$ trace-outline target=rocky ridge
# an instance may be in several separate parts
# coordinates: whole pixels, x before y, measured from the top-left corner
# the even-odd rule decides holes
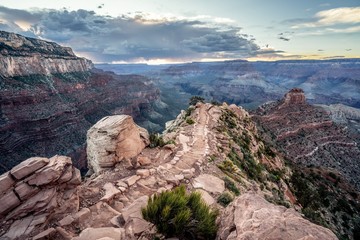
[[[3,78],[19,76],[25,76],[37,74],[46,75],[57,73],[82,72],[90,70],[93,66],[92,62],[84,58],[77,57],[69,47],[62,47],[55,43],[26,37],[13,33],[0,31],[0,76]]]
[[[89,60],[75,56],[70,48],[62,47],[55,43],[25,37],[12,33],[0,32],[0,156],[0,173],[7,171],[25,159],[35,156],[51,157],[56,154],[68,155],[72,157],[75,166],[86,172],[87,165],[85,145],[87,130],[99,120],[105,116],[116,114],[127,114],[132,116],[136,121],[141,123],[146,122],[143,115],[152,112],[152,103],[159,101],[159,91],[151,83],[149,79],[136,75],[125,75],[121,76],[95,69],[91,69],[92,65]]]
[[[242,229],[245,223],[255,222],[252,229],[254,236],[261,236],[262,229],[278,229],[277,222],[269,222],[264,225],[256,214],[248,214],[240,220],[230,217],[238,214],[236,209],[242,209],[244,200],[253,203],[252,208],[245,208],[250,212],[254,209],[261,209],[262,218],[269,218],[275,213],[285,221],[289,218],[293,220],[291,225],[282,225],[281,230],[283,239],[337,239],[333,233],[302,218],[292,210],[285,210],[265,201],[264,198],[274,203],[292,206],[296,201],[286,181],[290,173],[280,156],[272,149],[267,147],[259,137],[255,125],[250,120],[250,115],[244,110],[233,105],[216,106],[209,104],[199,103],[180,114],[170,127],[172,130],[162,135],[165,146],[152,148],[146,147],[138,154],[124,156],[120,150],[114,157],[116,158],[114,168],[100,170],[84,181],[78,188],[79,208],[47,219],[46,223],[28,231],[24,229],[21,239],[31,238],[72,239],[80,240],[85,239],[152,239],[156,235],[155,228],[141,217],[140,208],[145,206],[150,195],[171,189],[180,184],[185,184],[188,190],[199,191],[208,204],[221,209],[224,213],[218,222],[228,219],[230,226],[236,225],[236,231],[232,228],[227,230],[220,227],[218,239],[242,239],[243,235]],[[104,141],[108,147],[121,146],[121,139],[141,138],[141,133],[127,123],[132,131],[115,131],[116,135],[120,132],[124,135],[122,138],[114,137],[114,131],[104,132],[111,138]],[[113,116],[99,122],[98,126],[107,123],[117,123],[120,130],[125,128],[122,125],[127,117],[121,116]],[[226,191],[236,199],[225,210],[217,200]],[[4,236],[18,227],[13,223]],[[108,158],[108,156],[100,155],[98,161],[102,162],[101,157]],[[93,137],[93,130],[89,130],[89,135]],[[240,193],[246,195],[239,197],[235,195]],[[244,193],[251,191],[250,196]],[[284,174],[276,174],[281,170]],[[7,224],[12,223],[5,220]]]
[[[360,219],[356,216],[360,215],[359,194],[359,163],[360,158],[358,122],[354,108],[312,105],[306,103],[303,91],[296,89],[286,94],[283,100],[271,102],[262,106],[253,113],[252,118],[256,123],[267,143],[282,151],[293,171],[291,180],[293,192],[302,206],[305,216],[317,223],[328,226],[342,238],[347,239],[353,239],[353,235],[359,228]],[[338,121],[340,115],[342,120]]]
[[[283,100],[262,106],[256,112],[253,117],[270,137],[276,142],[277,146],[283,150],[290,161],[307,166],[313,165],[336,169],[339,172],[352,184],[360,190],[360,170],[358,164],[360,154],[359,143],[350,134],[347,128],[333,121],[331,115],[321,107],[314,106],[306,103],[304,92],[300,89],[293,89],[286,94]]]

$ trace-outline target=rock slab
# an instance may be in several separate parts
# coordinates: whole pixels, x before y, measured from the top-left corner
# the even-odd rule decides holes
[[[225,210],[221,216],[217,239],[222,240],[250,240],[261,239],[268,240],[272,239],[283,240],[302,240],[306,239],[317,240],[336,240],[337,238],[333,232],[321,226],[316,225],[301,217],[301,215],[293,209],[288,209],[282,206],[275,205],[268,202],[260,196],[252,193],[246,193],[241,196],[236,198]]]

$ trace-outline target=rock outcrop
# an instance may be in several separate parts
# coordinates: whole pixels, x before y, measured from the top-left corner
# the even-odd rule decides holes
[[[57,73],[84,72],[90,70],[93,66],[91,61],[84,58],[77,57],[69,47],[62,47],[55,43],[32,38],[28,38],[14,33],[0,31],[0,76],[4,78],[19,76],[25,76],[37,74],[42,75],[48,75]]]
[[[293,88],[295,89],[291,89],[288,93],[285,94],[283,101],[285,105],[296,104],[304,104],[306,103],[305,99],[305,95],[303,90],[299,88]]]
[[[129,160],[139,154],[149,143],[149,137],[146,129],[141,128],[135,124],[131,116],[125,115],[116,115],[114,116],[104,117],[88,130],[87,137],[87,149],[88,167],[92,169],[97,174],[102,170],[112,168],[117,163],[127,159]]]
[[[358,164],[360,153],[356,137],[349,135],[348,127],[335,123],[332,119],[330,114],[321,107],[306,104],[302,90],[296,89],[286,94],[283,100],[262,106],[256,111],[253,117],[258,123],[260,127],[264,129],[276,143],[279,149],[282,149],[287,157],[292,161],[303,166],[315,166],[333,168],[340,172],[351,183],[359,190],[360,188],[360,169]]]
[[[151,83],[149,79],[136,75],[126,75],[121,76],[108,72],[92,69],[89,60],[77,57],[72,52],[70,48],[62,47],[57,44],[0,31],[0,170],[0,174],[9,170],[25,159],[36,156],[50,157],[56,154],[71,156],[75,166],[85,173],[87,166],[85,144],[87,130],[99,120],[105,116],[117,114],[129,114],[138,122],[145,121],[143,114],[149,114],[152,110],[152,103],[159,99],[159,92]]]
[[[0,239],[14,239],[18,238],[22,239],[39,225],[44,223],[50,215],[54,216],[74,211],[77,212],[79,208],[79,198],[77,188],[81,183],[80,171],[73,166],[70,158],[63,156],[55,156],[49,159],[37,157],[31,158],[14,167],[11,171],[7,172],[0,176],[0,203],[0,219],[8,221],[11,225],[7,233]]]
[[[297,212],[293,209],[288,209],[282,206],[278,206],[270,203],[257,194],[247,193],[235,199],[222,213],[218,235],[218,240],[238,240],[247,239],[251,240],[260,239],[268,240],[272,239],[285,240],[301,240],[305,239],[318,240],[336,240],[338,239],[333,232],[323,227],[314,224],[305,219]]]

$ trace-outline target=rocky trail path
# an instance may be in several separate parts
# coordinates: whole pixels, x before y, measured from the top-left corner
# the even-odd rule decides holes
[[[103,197],[94,205],[90,209],[92,213],[91,219],[87,219],[89,226],[99,225],[102,222],[106,226],[114,226],[124,229],[123,236],[136,235],[149,228],[149,223],[145,221],[141,218],[141,208],[146,206],[148,198],[155,193],[171,189],[183,182],[193,184],[198,184],[198,188],[203,188],[204,183],[213,180],[210,178],[201,176],[202,171],[202,167],[210,151],[209,142],[210,140],[209,135],[210,131],[209,126],[211,105],[205,104],[201,104],[196,109],[192,117],[196,123],[181,128],[176,138],[176,148],[170,156],[164,157],[161,164],[157,165],[153,163],[136,170],[136,174],[117,180],[103,184]],[[215,201],[208,192],[203,191],[200,193],[205,194],[209,203],[213,204]],[[223,181],[219,179],[215,179],[216,183],[213,185],[220,185],[219,192],[223,191]],[[118,220],[120,216],[125,223],[120,224]]]
[[[209,118],[209,114],[207,111],[207,105],[202,105],[199,110],[198,118],[197,118],[191,133],[191,143],[183,143],[183,149],[188,151],[179,151],[176,155],[173,160],[177,161],[174,167],[176,170],[180,171],[193,168],[194,164],[197,163],[201,164],[204,158],[209,152],[208,137],[207,133],[209,132],[208,127]]]

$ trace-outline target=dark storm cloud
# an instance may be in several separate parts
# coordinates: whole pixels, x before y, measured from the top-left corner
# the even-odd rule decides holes
[[[37,12],[29,12],[24,10],[12,9],[6,7],[0,6],[0,18],[3,18],[10,21],[15,21],[20,20],[27,21],[32,23],[36,22],[40,20],[42,14]]]
[[[235,52],[240,53],[247,54],[251,56],[256,54],[257,50],[259,50],[259,46],[252,41],[243,37],[243,36],[238,34],[239,30],[235,29],[230,31],[218,33],[209,33],[202,36],[188,39],[184,40],[182,43],[194,51],[201,53],[218,52]]]
[[[236,58],[244,58],[260,54],[260,47],[254,43],[254,39],[251,35],[240,34],[240,28],[229,25],[223,25],[197,20],[156,19],[150,20],[140,13],[134,16],[125,15],[118,17],[102,16],[96,15],[94,11],[80,10],[75,11],[59,10],[39,10],[35,12],[30,12],[0,7],[0,17],[8,21],[0,23],[0,29],[17,32],[29,36],[35,36],[54,41],[64,45],[71,46],[76,52],[89,56],[94,60],[100,62],[123,61],[133,61],[137,59],[147,60],[164,58],[181,60],[188,59],[219,57],[230,56]],[[22,29],[16,24],[18,20],[27,21],[32,27],[27,30]]]

